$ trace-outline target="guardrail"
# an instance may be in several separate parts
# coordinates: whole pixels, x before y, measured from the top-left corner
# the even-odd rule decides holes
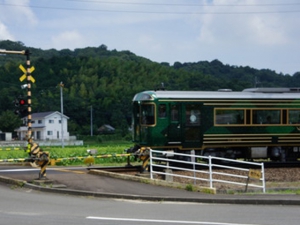
[[[247,191],[248,187],[261,188],[264,194],[265,192],[265,185],[264,164],[262,163],[249,162],[211,156],[202,156],[191,154],[173,153],[175,152],[154,150],[150,149],[150,176],[152,180],[154,174],[156,174],[193,179],[195,185],[197,180],[209,182],[209,187],[214,188],[213,186],[215,182],[224,183],[235,185],[245,186],[245,191]],[[254,169],[231,166],[230,162],[235,164],[248,165],[256,166],[260,169]],[[191,175],[182,175],[173,173],[172,170],[188,171]],[[191,168],[177,167],[172,165],[172,163],[183,164],[190,165],[186,167],[193,167]],[[183,157],[191,161],[181,160],[175,160],[173,156],[178,156]],[[156,172],[155,167],[164,168],[166,172],[157,171]],[[261,185],[251,182],[253,180],[258,181]],[[222,169],[226,169],[226,171],[218,171],[217,168]],[[195,168],[197,167],[205,168],[200,170]],[[237,173],[229,173],[234,170]],[[223,164],[214,163],[218,161]],[[241,182],[240,180],[245,180],[245,182]],[[161,162],[165,162],[165,164],[161,164]],[[223,162],[228,162],[226,164]]]

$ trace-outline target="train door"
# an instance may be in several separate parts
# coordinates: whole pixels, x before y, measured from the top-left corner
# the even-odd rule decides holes
[[[183,125],[182,123],[183,130],[183,134],[184,142],[183,147],[188,147],[192,148],[199,147],[201,143],[201,114],[201,104],[197,103],[185,103],[183,107]]]
[[[181,128],[182,130],[181,117],[181,104],[177,103],[171,103],[169,109],[169,123],[168,132],[167,136],[168,144],[181,144],[182,142],[182,133]]]
[[[140,104],[138,102],[134,102],[133,105],[132,122],[132,131],[133,129],[132,136],[133,142],[138,143],[140,143],[141,139],[140,133],[141,134],[140,117]]]

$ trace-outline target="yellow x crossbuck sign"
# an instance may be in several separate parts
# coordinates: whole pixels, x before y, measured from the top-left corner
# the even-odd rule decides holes
[[[21,82],[25,80],[27,71],[26,70],[22,65],[19,65],[20,70],[24,73],[19,79]],[[32,73],[35,69],[35,67],[33,66],[29,69],[30,73]],[[30,79],[32,83],[35,83],[35,79],[31,76],[30,75]]]

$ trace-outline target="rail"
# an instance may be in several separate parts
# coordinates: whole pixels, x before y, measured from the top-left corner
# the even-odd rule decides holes
[[[154,174],[158,174],[166,176],[186,178],[194,180],[194,184],[196,185],[196,181],[202,181],[209,182],[209,187],[214,189],[214,183],[226,183],[228,184],[245,186],[245,191],[247,191],[248,187],[261,188],[264,194],[265,192],[265,185],[264,164],[262,163],[249,162],[211,156],[201,156],[193,154],[184,154],[167,151],[151,150],[150,151],[150,176],[152,180]],[[181,175],[177,173],[173,173],[173,170],[182,171],[188,171],[190,175]],[[175,160],[173,156],[178,156],[189,160]],[[244,168],[248,165],[250,167],[257,166],[257,169]],[[241,164],[241,167],[231,166],[230,163],[234,163],[234,165]],[[176,166],[176,164],[181,165],[185,166]],[[236,173],[229,173],[233,171]],[[163,161],[166,164],[162,164]]]

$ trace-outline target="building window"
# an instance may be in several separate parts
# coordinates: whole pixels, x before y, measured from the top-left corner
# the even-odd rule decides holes
[[[47,131],[47,135],[53,135],[53,131]]]
[[[34,124],[35,122],[35,120],[32,120],[31,123]]]
[[[59,124],[61,124],[61,120],[59,120]]]
[[[54,120],[49,120],[49,123],[52,124],[54,123]]]
[[[38,120],[38,124],[42,124],[42,120]]]

